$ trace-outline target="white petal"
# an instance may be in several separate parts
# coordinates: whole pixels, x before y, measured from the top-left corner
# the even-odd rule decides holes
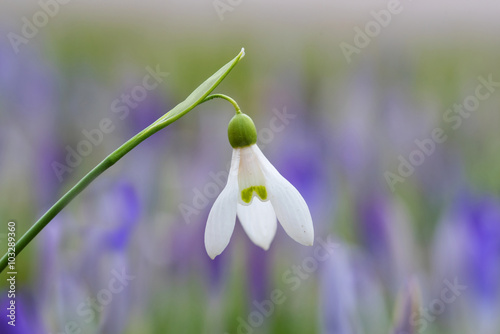
[[[254,197],[257,196],[263,201],[268,200],[267,191],[265,187],[265,179],[260,167],[260,164],[251,146],[240,149],[241,153],[238,175],[238,181],[240,194],[238,202],[242,205],[250,205],[252,202]]]
[[[231,166],[226,186],[216,200],[209,214],[205,231],[205,245],[208,255],[213,259],[223,251],[227,247],[234,229],[236,217],[236,212],[238,200],[238,182],[237,178],[240,156],[240,149],[234,149],[232,157]]]
[[[251,240],[258,246],[266,250],[268,249],[275,235],[277,227],[276,215],[270,201],[263,202],[258,199],[254,199],[250,205],[244,205],[238,204],[237,209],[237,215],[245,231]]]
[[[270,199],[278,219],[287,234],[296,241],[304,245],[309,246],[313,244],[314,236],[314,231],[311,214],[305,201],[296,188],[281,175],[276,169],[267,159],[256,145],[251,145],[252,149],[258,159],[265,178],[266,185]]]

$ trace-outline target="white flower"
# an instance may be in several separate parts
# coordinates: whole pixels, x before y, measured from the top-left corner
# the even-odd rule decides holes
[[[307,204],[296,188],[285,179],[266,158],[255,143],[256,137],[250,140],[250,145],[241,145],[233,144],[230,131],[229,136],[234,149],[227,184],[215,202],[209,214],[205,234],[205,244],[208,255],[213,259],[227,247],[235,226],[236,217],[237,215],[246,233],[255,244],[266,250],[268,249],[276,233],[278,219],[287,234],[297,242],[309,246],[313,244],[314,234],[312,219]]]

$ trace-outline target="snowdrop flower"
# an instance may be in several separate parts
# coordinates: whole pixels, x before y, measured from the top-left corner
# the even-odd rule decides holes
[[[209,214],[205,234],[205,244],[208,255],[213,259],[228,246],[235,224],[237,215],[246,233],[255,244],[267,251],[276,233],[278,219],[287,234],[297,242],[309,246],[313,244],[314,234],[312,219],[307,204],[296,188],[289,183],[274,167],[263,154],[256,144],[257,134],[252,118],[238,111],[229,124],[228,131],[229,142],[233,148],[231,164],[227,184],[215,202]]]

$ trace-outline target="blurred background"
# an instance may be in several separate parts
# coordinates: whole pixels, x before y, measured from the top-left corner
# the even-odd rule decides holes
[[[204,250],[203,237],[208,212],[225,183],[232,150],[227,140],[227,125],[235,110],[226,102],[218,99],[199,106],[175,123],[148,139],[95,181],[50,223],[17,259],[16,328],[7,325],[7,274],[0,274],[1,333],[430,333],[500,334],[500,142],[498,132],[500,121],[500,3],[496,1],[291,1],[237,0],[159,1],[40,0],[36,1],[3,1],[0,5],[0,253],[7,251],[7,221],[16,220],[18,239],[54,202],[110,152],[183,100],[191,91],[245,47],[246,56],[214,92],[229,94],[255,121],[259,135],[258,144],[277,169],[301,192],[310,208],[315,227],[316,245],[307,248],[292,241],[281,228],[267,253],[251,243],[238,223],[228,248],[212,262]]]

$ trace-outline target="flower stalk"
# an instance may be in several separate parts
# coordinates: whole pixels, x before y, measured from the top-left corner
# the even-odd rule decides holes
[[[202,103],[210,100],[215,98],[219,98],[224,99],[228,101],[234,106],[236,114],[241,114],[241,110],[239,106],[235,100],[228,96],[223,94],[212,94],[205,98],[203,102]]]

